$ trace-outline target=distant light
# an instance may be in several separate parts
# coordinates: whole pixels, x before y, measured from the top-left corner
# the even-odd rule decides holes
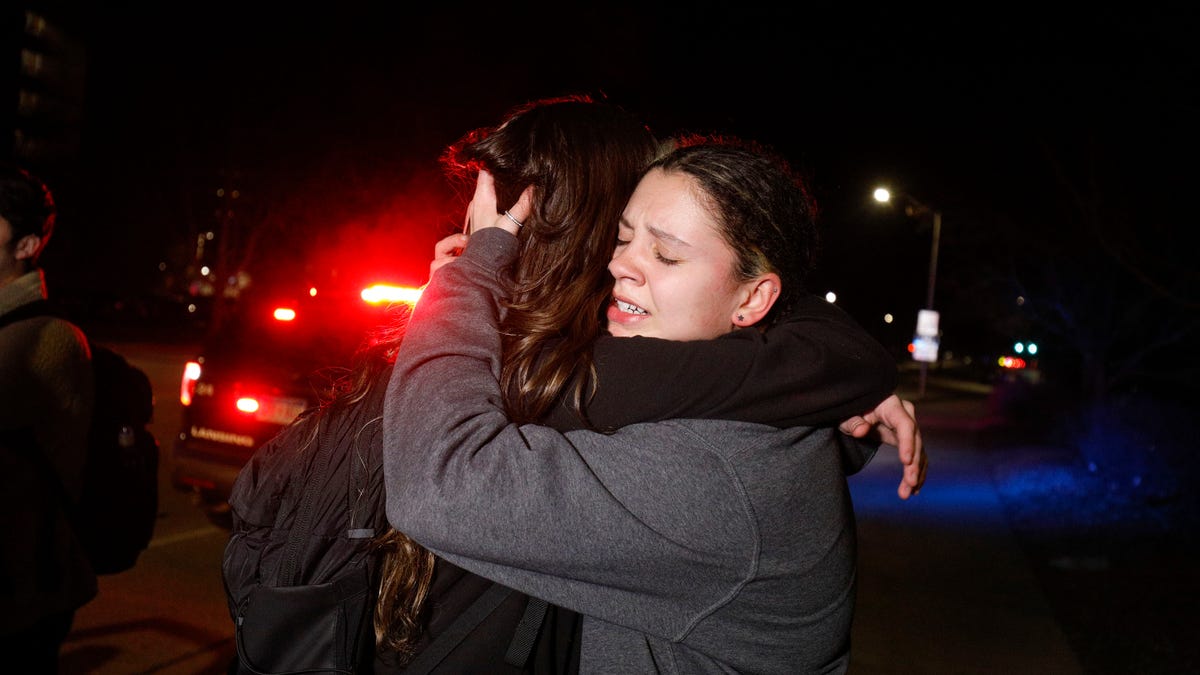
[[[41,107],[41,97],[36,93],[27,91],[23,89],[18,92],[18,109],[22,114],[32,116],[34,112]]]
[[[165,271],[167,268],[167,264],[164,262],[159,262],[158,267],[159,271]]]
[[[201,367],[199,363],[194,361],[190,361],[186,363],[183,375],[181,379],[180,398],[182,405],[189,406],[192,402],[196,383],[200,376],[201,372]]]
[[[1036,343],[1030,342],[1027,347],[1027,352],[1031,355],[1036,355],[1038,351],[1038,347]]]
[[[46,20],[41,16],[30,10],[25,10],[25,29],[28,34],[37,37],[41,37],[46,32],[47,24]]]
[[[1023,343],[1018,342],[1014,344],[1013,348],[1016,353],[1020,354],[1024,352],[1025,347]]]
[[[20,54],[22,68],[24,73],[32,77],[37,77],[42,71],[44,67],[44,58],[41,53],[28,49],[22,49]]]
[[[825,296],[826,301],[830,303],[835,303],[837,299],[836,294],[832,291],[828,291]]]
[[[211,271],[209,267],[205,265],[200,268],[200,272],[202,276],[206,276],[205,277],[209,275]]]
[[[1011,369],[1022,369],[1026,367],[1026,362],[1022,359],[1018,357],[1006,356],[1002,356],[998,359],[998,363],[1002,368]]]
[[[314,285],[314,287],[310,287],[309,292],[310,297],[315,297],[317,294],[317,289]]]
[[[894,316],[890,313],[886,313],[883,318],[883,319],[885,323],[889,324],[893,323],[894,319]]]
[[[241,397],[236,402],[237,409],[243,412],[250,413],[256,412],[259,408],[259,402],[255,399],[251,397]]]
[[[223,197],[225,193],[224,189],[222,188],[218,188],[216,192],[216,196],[219,197]]]
[[[231,198],[236,199],[240,197],[240,191],[239,191],[235,189],[231,193]]]
[[[205,236],[205,239],[211,241],[214,237],[215,235],[213,231],[207,231],[204,236]]]
[[[891,196],[890,191],[885,188],[881,188],[874,189],[873,195],[874,199],[879,202],[884,203],[889,202]]]
[[[197,310],[197,306],[194,304],[189,304],[187,307],[187,311],[190,313],[195,313]]]
[[[296,316],[296,313],[294,309],[283,307],[274,309],[273,316],[276,320],[286,322],[294,320]]]
[[[912,342],[910,342],[907,347],[907,352],[911,353],[915,352],[915,344]]]
[[[364,301],[373,304],[399,302],[411,304],[415,304],[422,293],[423,289],[382,284],[377,284],[366,288],[361,292],[361,296]]]

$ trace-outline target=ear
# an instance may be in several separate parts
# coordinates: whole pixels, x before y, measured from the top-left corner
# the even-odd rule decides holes
[[[15,249],[15,258],[18,260],[32,260],[39,249],[41,242],[41,237],[38,235],[30,234],[24,236],[18,240]]]
[[[768,273],[748,282],[744,286],[745,293],[743,301],[735,310],[733,314],[733,325],[740,327],[752,326],[762,320],[768,313],[778,299],[782,287],[780,279],[776,273]]]

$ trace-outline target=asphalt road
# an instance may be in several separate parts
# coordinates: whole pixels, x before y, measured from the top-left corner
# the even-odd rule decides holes
[[[930,405],[917,403],[931,461],[927,485],[917,497],[904,502],[894,494],[901,470],[894,449],[884,446],[868,468],[850,480],[859,529],[859,605],[852,637],[851,675],[942,673],[1078,673],[1082,671],[1035,580],[1030,565],[1007,524],[991,478],[990,461],[997,448],[977,443],[990,422],[981,392],[959,390]],[[233,629],[221,588],[220,560],[227,533],[208,522],[187,496],[169,486],[170,446],[179,425],[178,384],[189,347],[118,343],[115,348],[148,372],[155,387],[157,404],[153,428],[163,447],[160,517],[153,542],[132,571],[100,578],[100,595],[80,611],[60,658],[63,673],[159,673],[175,675],[223,673],[234,654]]]

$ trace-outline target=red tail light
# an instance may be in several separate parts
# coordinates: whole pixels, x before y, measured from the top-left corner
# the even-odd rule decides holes
[[[998,359],[999,366],[1008,369],[1022,369],[1026,367],[1026,362],[1021,357],[1003,356]]]
[[[296,317],[296,313],[294,309],[285,307],[279,307],[274,310],[273,315],[274,318],[279,321],[293,321]]]
[[[258,411],[260,405],[257,399],[252,397],[241,397],[237,399],[236,404],[237,409],[246,413],[253,413]]]
[[[180,400],[183,406],[189,406],[193,399],[196,383],[200,376],[201,372],[201,367],[198,362],[188,361],[185,366],[183,375],[181,379],[180,394]]]

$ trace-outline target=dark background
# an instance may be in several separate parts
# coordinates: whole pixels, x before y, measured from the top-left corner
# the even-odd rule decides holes
[[[9,114],[13,127],[45,142],[39,151],[13,147],[55,186],[63,217],[45,262],[55,291],[96,304],[136,297],[185,303],[206,292],[197,283],[199,261],[213,266],[216,292],[227,277],[244,270],[255,281],[339,269],[381,270],[410,284],[424,282],[433,241],[461,223],[460,208],[437,170],[438,152],[471,128],[496,122],[511,107],[534,98],[582,92],[609,98],[643,117],[661,135],[687,131],[737,134],[776,147],[808,178],[820,205],[825,249],[812,291],[836,291],[840,303],[902,358],[926,294],[931,222],[871,202],[870,190],[880,182],[907,193],[944,214],[935,305],[942,313],[942,351],[991,358],[1017,339],[1038,339],[1082,385],[1088,358],[1114,359],[1153,342],[1157,370],[1166,365],[1160,343],[1194,339],[1199,295],[1189,249],[1197,137],[1197,22],[1168,10],[1052,10],[1032,6],[983,11],[856,6],[666,8],[616,4],[447,5],[441,9],[388,8],[359,3],[277,6],[223,2],[111,7],[59,2],[27,4],[57,28],[59,38],[21,34],[22,9],[9,11],[10,64],[22,48],[39,50],[69,73],[63,79],[8,71],[12,89],[37,91],[58,106]],[[1161,341],[1146,328],[1166,316],[1182,325]],[[1100,312],[1113,316],[1085,328],[1063,323]],[[215,235],[200,261],[195,244],[208,231]]]
[[[340,4],[149,3],[17,2],[2,11],[0,150],[35,169],[53,186],[61,208],[60,226],[44,260],[52,291],[89,322],[128,327],[126,338],[159,335],[165,325],[187,340],[198,339],[212,298],[227,278],[245,271],[254,284],[357,271],[423,284],[434,240],[460,226],[462,210],[437,169],[438,153],[470,128],[496,123],[511,107],[532,99],[574,93],[604,96],[640,115],[661,135],[687,131],[737,134],[775,146],[806,175],[821,206],[825,251],[811,290],[837,292],[838,302],[898,356],[904,397],[913,397],[913,364],[905,350],[927,290],[931,222],[873,204],[869,190],[882,181],[943,213],[935,306],[941,313],[941,356],[916,407],[933,452],[928,498],[947,485],[955,430],[970,428],[958,407],[965,401],[1001,427],[972,436],[999,468],[989,473],[1059,620],[1088,672],[1194,672],[1195,580],[1200,484],[1193,419],[1199,393],[1200,267],[1195,261],[1200,105],[1200,24],[1187,11],[1138,5],[1049,9],[1043,3],[923,7],[813,4],[768,9],[751,3],[665,8],[622,4],[453,4],[435,10]],[[1033,339],[1043,347],[1027,372],[1001,372],[994,364],[1016,341]],[[954,489],[948,507],[966,514],[977,492]],[[53,28],[35,36],[25,29],[28,8]],[[31,75],[22,59],[41,54],[42,71]],[[199,264],[215,267],[206,288]],[[197,241],[214,232],[198,257]]]

